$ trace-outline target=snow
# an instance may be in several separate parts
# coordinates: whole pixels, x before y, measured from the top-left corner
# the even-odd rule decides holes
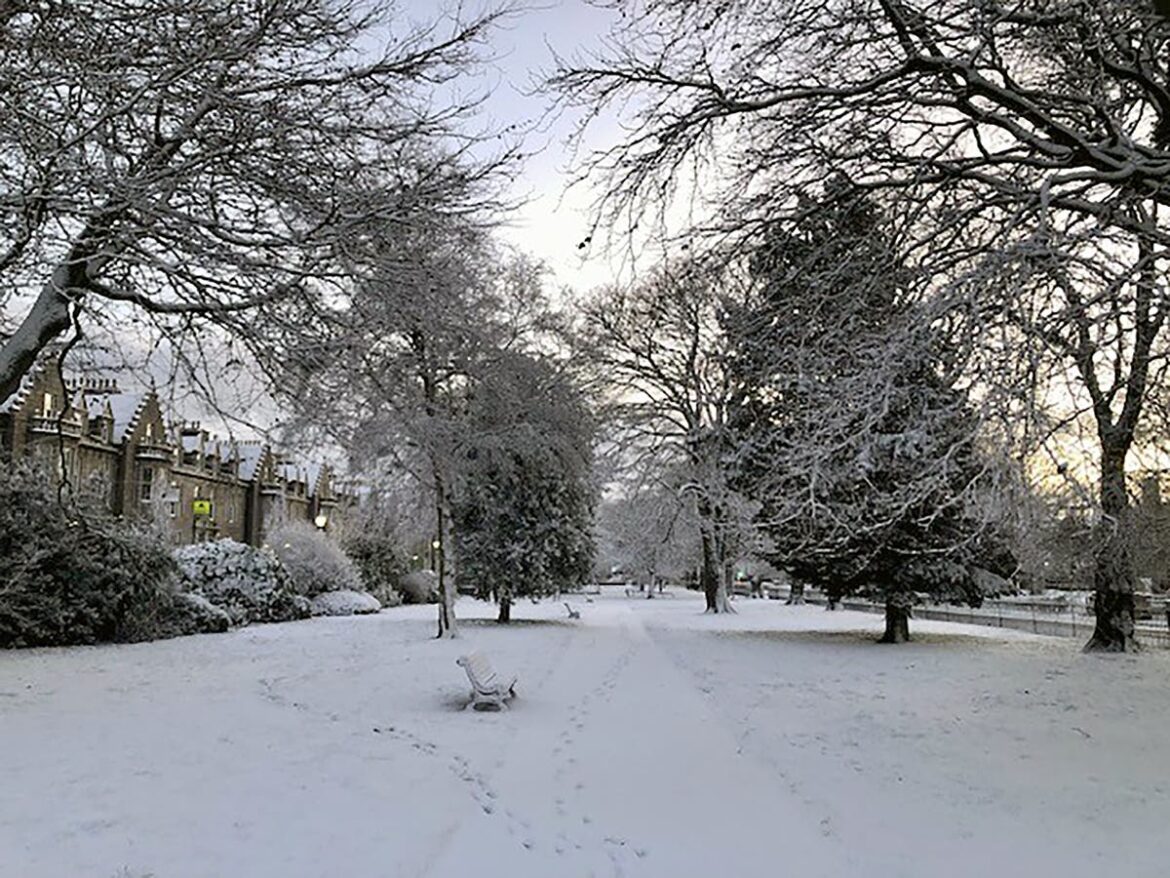
[[[254,480],[258,468],[266,449],[257,442],[241,442],[236,449],[239,461],[239,477],[244,481],[250,482]]]
[[[698,596],[676,592],[673,598],[568,597],[582,619],[569,621],[560,603],[517,603],[510,628],[489,623],[494,607],[463,598],[459,640],[434,641],[434,606],[400,607],[369,615],[254,627],[157,643],[0,653],[0,874],[33,878],[137,876],[291,878],[418,876],[828,876],[1167,875],[1161,839],[1170,814],[1170,653],[1152,650],[1140,656],[1085,656],[1071,640],[937,622],[912,622],[917,643],[875,646],[882,619],[868,614],[739,599],[733,617],[704,617]],[[500,713],[465,712],[468,684],[454,659],[477,648],[501,673],[520,677],[514,708]]]
[[[113,417],[113,437],[116,442],[120,442],[126,439],[136,424],[140,411],[146,402],[146,398],[143,394],[127,393],[112,393],[97,398],[103,406],[108,403]]]

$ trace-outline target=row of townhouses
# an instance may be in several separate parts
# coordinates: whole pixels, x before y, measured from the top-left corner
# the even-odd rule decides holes
[[[297,518],[326,528],[343,502],[327,465],[302,465],[261,442],[216,439],[195,423],[167,423],[155,392],[124,393],[114,379],[67,379],[53,366],[34,372],[13,396],[0,402],[0,458],[35,461],[47,471],[67,479],[74,490],[99,498],[113,513],[128,517],[153,517],[166,523],[177,544],[227,537],[256,545],[262,544],[267,529],[275,523]]]

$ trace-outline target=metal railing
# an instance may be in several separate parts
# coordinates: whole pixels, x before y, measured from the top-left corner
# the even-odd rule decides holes
[[[1075,605],[1054,605],[1048,609],[1039,602],[1026,602],[1018,604],[1001,600],[986,600],[981,608],[942,604],[914,606],[913,617],[918,618],[1024,631],[1042,635],[1088,638],[1094,629],[1094,617],[1083,608]],[[1139,643],[1149,647],[1170,648],[1170,630],[1165,621],[1156,618],[1148,621],[1140,621],[1135,628]],[[845,609],[884,614],[884,606],[878,603],[857,599],[843,599],[838,605]],[[825,596],[806,592],[806,602],[817,604],[825,604]]]

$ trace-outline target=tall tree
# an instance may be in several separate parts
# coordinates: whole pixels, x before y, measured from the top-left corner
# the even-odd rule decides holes
[[[727,512],[732,501],[724,457],[724,434],[729,387],[723,365],[724,345],[718,319],[721,304],[719,269],[693,260],[664,264],[629,289],[613,288],[602,291],[584,307],[580,349],[608,396],[613,423],[623,432],[633,462],[648,467],[685,466],[678,490],[694,505],[699,524],[702,556],[701,579],[709,612],[731,612],[726,582]]]
[[[728,417],[739,453],[738,482],[762,504],[761,525],[774,540],[773,562],[826,589],[832,598],[863,588],[874,590],[885,599],[888,642],[908,639],[908,611],[917,592],[927,591],[980,602],[979,579],[970,568],[977,563],[1010,574],[991,521],[975,513],[978,492],[989,489],[995,470],[987,465],[979,446],[979,420],[964,394],[954,388],[927,312],[908,300],[908,277],[883,229],[882,217],[870,200],[836,178],[818,203],[808,199],[791,221],[777,220],[750,265],[759,282],[757,297],[727,317],[728,331],[734,342],[728,364],[736,391]]]
[[[376,217],[403,224],[420,198],[443,201],[461,182],[466,168],[451,157],[467,140],[457,126],[475,102],[458,98],[457,79],[469,68],[499,13],[406,28],[391,4],[353,0],[207,0],[181,4],[165,0],[33,0],[4,6],[0,30],[0,400],[12,394],[41,351],[73,325],[128,307],[150,315],[166,329],[198,315],[247,340],[258,321],[288,324],[302,319],[345,282],[341,252],[356,228]]]
[[[585,583],[593,563],[592,520],[595,494],[592,479],[593,424],[581,394],[567,375],[548,360],[521,354],[501,354],[470,388],[469,418],[474,438],[467,446],[459,467],[452,510],[460,580],[474,588],[481,597],[493,597],[499,604],[499,622],[509,622],[514,597],[548,594]]]
[[[303,427],[324,431],[351,456],[353,466],[360,470],[391,469],[408,473],[431,498],[441,596],[438,623],[439,636],[456,636],[456,582],[448,573],[453,492],[461,459],[476,440],[469,395],[473,386],[486,379],[498,358],[527,350],[538,343],[549,315],[540,266],[501,249],[477,218],[444,212],[442,204],[417,211],[427,218],[404,229],[393,224],[377,223],[347,246],[354,286],[319,319],[315,336],[296,326],[291,337],[273,345],[276,350],[296,350],[296,356],[278,361],[275,384],[299,410]]]
[[[660,586],[671,579],[680,580],[694,573],[700,562],[698,554],[699,534],[698,522],[689,503],[679,495],[677,480],[669,478],[669,472],[666,478],[623,485],[615,495],[607,498],[599,505],[597,528],[600,560],[605,563],[607,576],[614,567],[620,568],[623,575],[649,587]]]

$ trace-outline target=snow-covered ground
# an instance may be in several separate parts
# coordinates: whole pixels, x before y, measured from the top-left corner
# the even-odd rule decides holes
[[[0,653],[0,876],[7,878],[396,878],[400,876],[671,876],[851,876],[1121,875],[1136,878],[1170,875],[1164,835],[1170,823],[1170,653],[1152,651],[1139,657],[1084,656],[1073,641],[940,623],[916,622],[917,643],[892,647],[873,644],[882,620],[873,615],[740,599],[734,617],[703,617],[698,597],[679,593],[671,599],[571,598],[583,618],[569,623],[560,604],[518,604],[512,627],[466,621],[460,642],[434,641],[432,608],[398,608],[370,617],[326,618],[150,644]],[[513,709],[501,714],[462,712],[468,686],[454,659],[473,647],[485,651],[501,671],[520,674],[519,697]],[[463,600],[460,615],[488,617],[491,607]]]

